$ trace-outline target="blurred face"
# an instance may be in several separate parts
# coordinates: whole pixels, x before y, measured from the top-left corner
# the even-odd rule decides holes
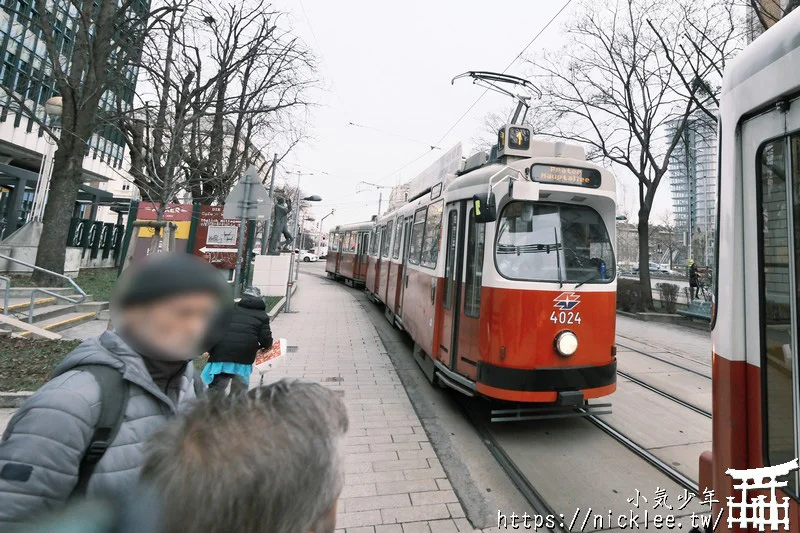
[[[197,350],[206,336],[211,321],[219,308],[218,301],[213,295],[204,293],[190,293],[167,298],[125,310],[122,315],[125,328],[133,334],[137,339],[166,357],[177,360],[188,359],[198,355]]]

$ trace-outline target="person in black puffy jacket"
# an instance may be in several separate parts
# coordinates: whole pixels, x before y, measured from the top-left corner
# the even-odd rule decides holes
[[[209,360],[202,372],[203,381],[212,389],[225,389],[230,382],[232,394],[247,392],[252,367],[259,349],[271,347],[273,341],[265,304],[258,288],[249,287],[245,290],[240,301],[235,304],[229,325],[222,338],[209,352]]]

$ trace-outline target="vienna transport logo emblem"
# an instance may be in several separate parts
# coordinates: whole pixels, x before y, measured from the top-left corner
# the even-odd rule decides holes
[[[579,305],[580,301],[580,295],[573,292],[564,292],[554,299],[554,307],[555,307],[564,311],[569,311],[573,309]]]

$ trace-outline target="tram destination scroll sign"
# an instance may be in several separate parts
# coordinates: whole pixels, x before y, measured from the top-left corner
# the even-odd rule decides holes
[[[530,167],[530,178],[536,182],[563,185],[579,186],[589,188],[596,188],[600,187],[601,181],[601,175],[599,171],[595,169],[580,168],[561,166],[556,166],[539,164],[535,164]]]

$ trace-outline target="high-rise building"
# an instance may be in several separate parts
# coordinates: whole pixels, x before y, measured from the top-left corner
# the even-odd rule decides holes
[[[0,238],[7,236],[25,223],[31,210],[37,182],[44,167],[42,160],[53,152],[52,141],[31,117],[10,97],[9,92],[26,101],[27,107],[34,110],[39,119],[46,119],[45,102],[57,94],[44,43],[38,30],[30,22],[38,16],[32,0],[8,0],[0,3],[0,48],[2,55],[0,66],[0,200]],[[74,213],[77,218],[104,219],[112,223],[118,216],[110,210],[114,205],[118,208],[136,194],[127,171],[128,164],[124,162],[125,142],[121,132],[111,124],[97,129],[89,140],[84,165],[84,179]],[[74,15],[70,16],[71,3],[57,0],[50,3],[54,17],[53,31],[61,57],[71,57],[75,36]],[[119,101],[124,111],[132,105],[137,75],[135,67],[129,67],[122,84],[104,94],[100,106],[113,113]],[[149,0],[139,0],[131,9],[148,10]],[[47,124],[58,125],[51,118]]]
[[[751,42],[788,13],[800,5],[800,0],[755,0],[752,2],[748,2],[749,8],[747,11],[747,37],[749,42]]]
[[[670,186],[672,198],[675,227],[679,242],[682,240],[686,246],[677,250],[673,260],[679,263],[689,259],[690,235],[692,247],[691,253],[694,259],[704,265],[711,265],[714,256],[717,198],[717,137],[716,124],[704,116],[699,115],[691,118],[672,154],[668,165]],[[673,122],[667,125],[667,138],[674,138],[676,123]]]

